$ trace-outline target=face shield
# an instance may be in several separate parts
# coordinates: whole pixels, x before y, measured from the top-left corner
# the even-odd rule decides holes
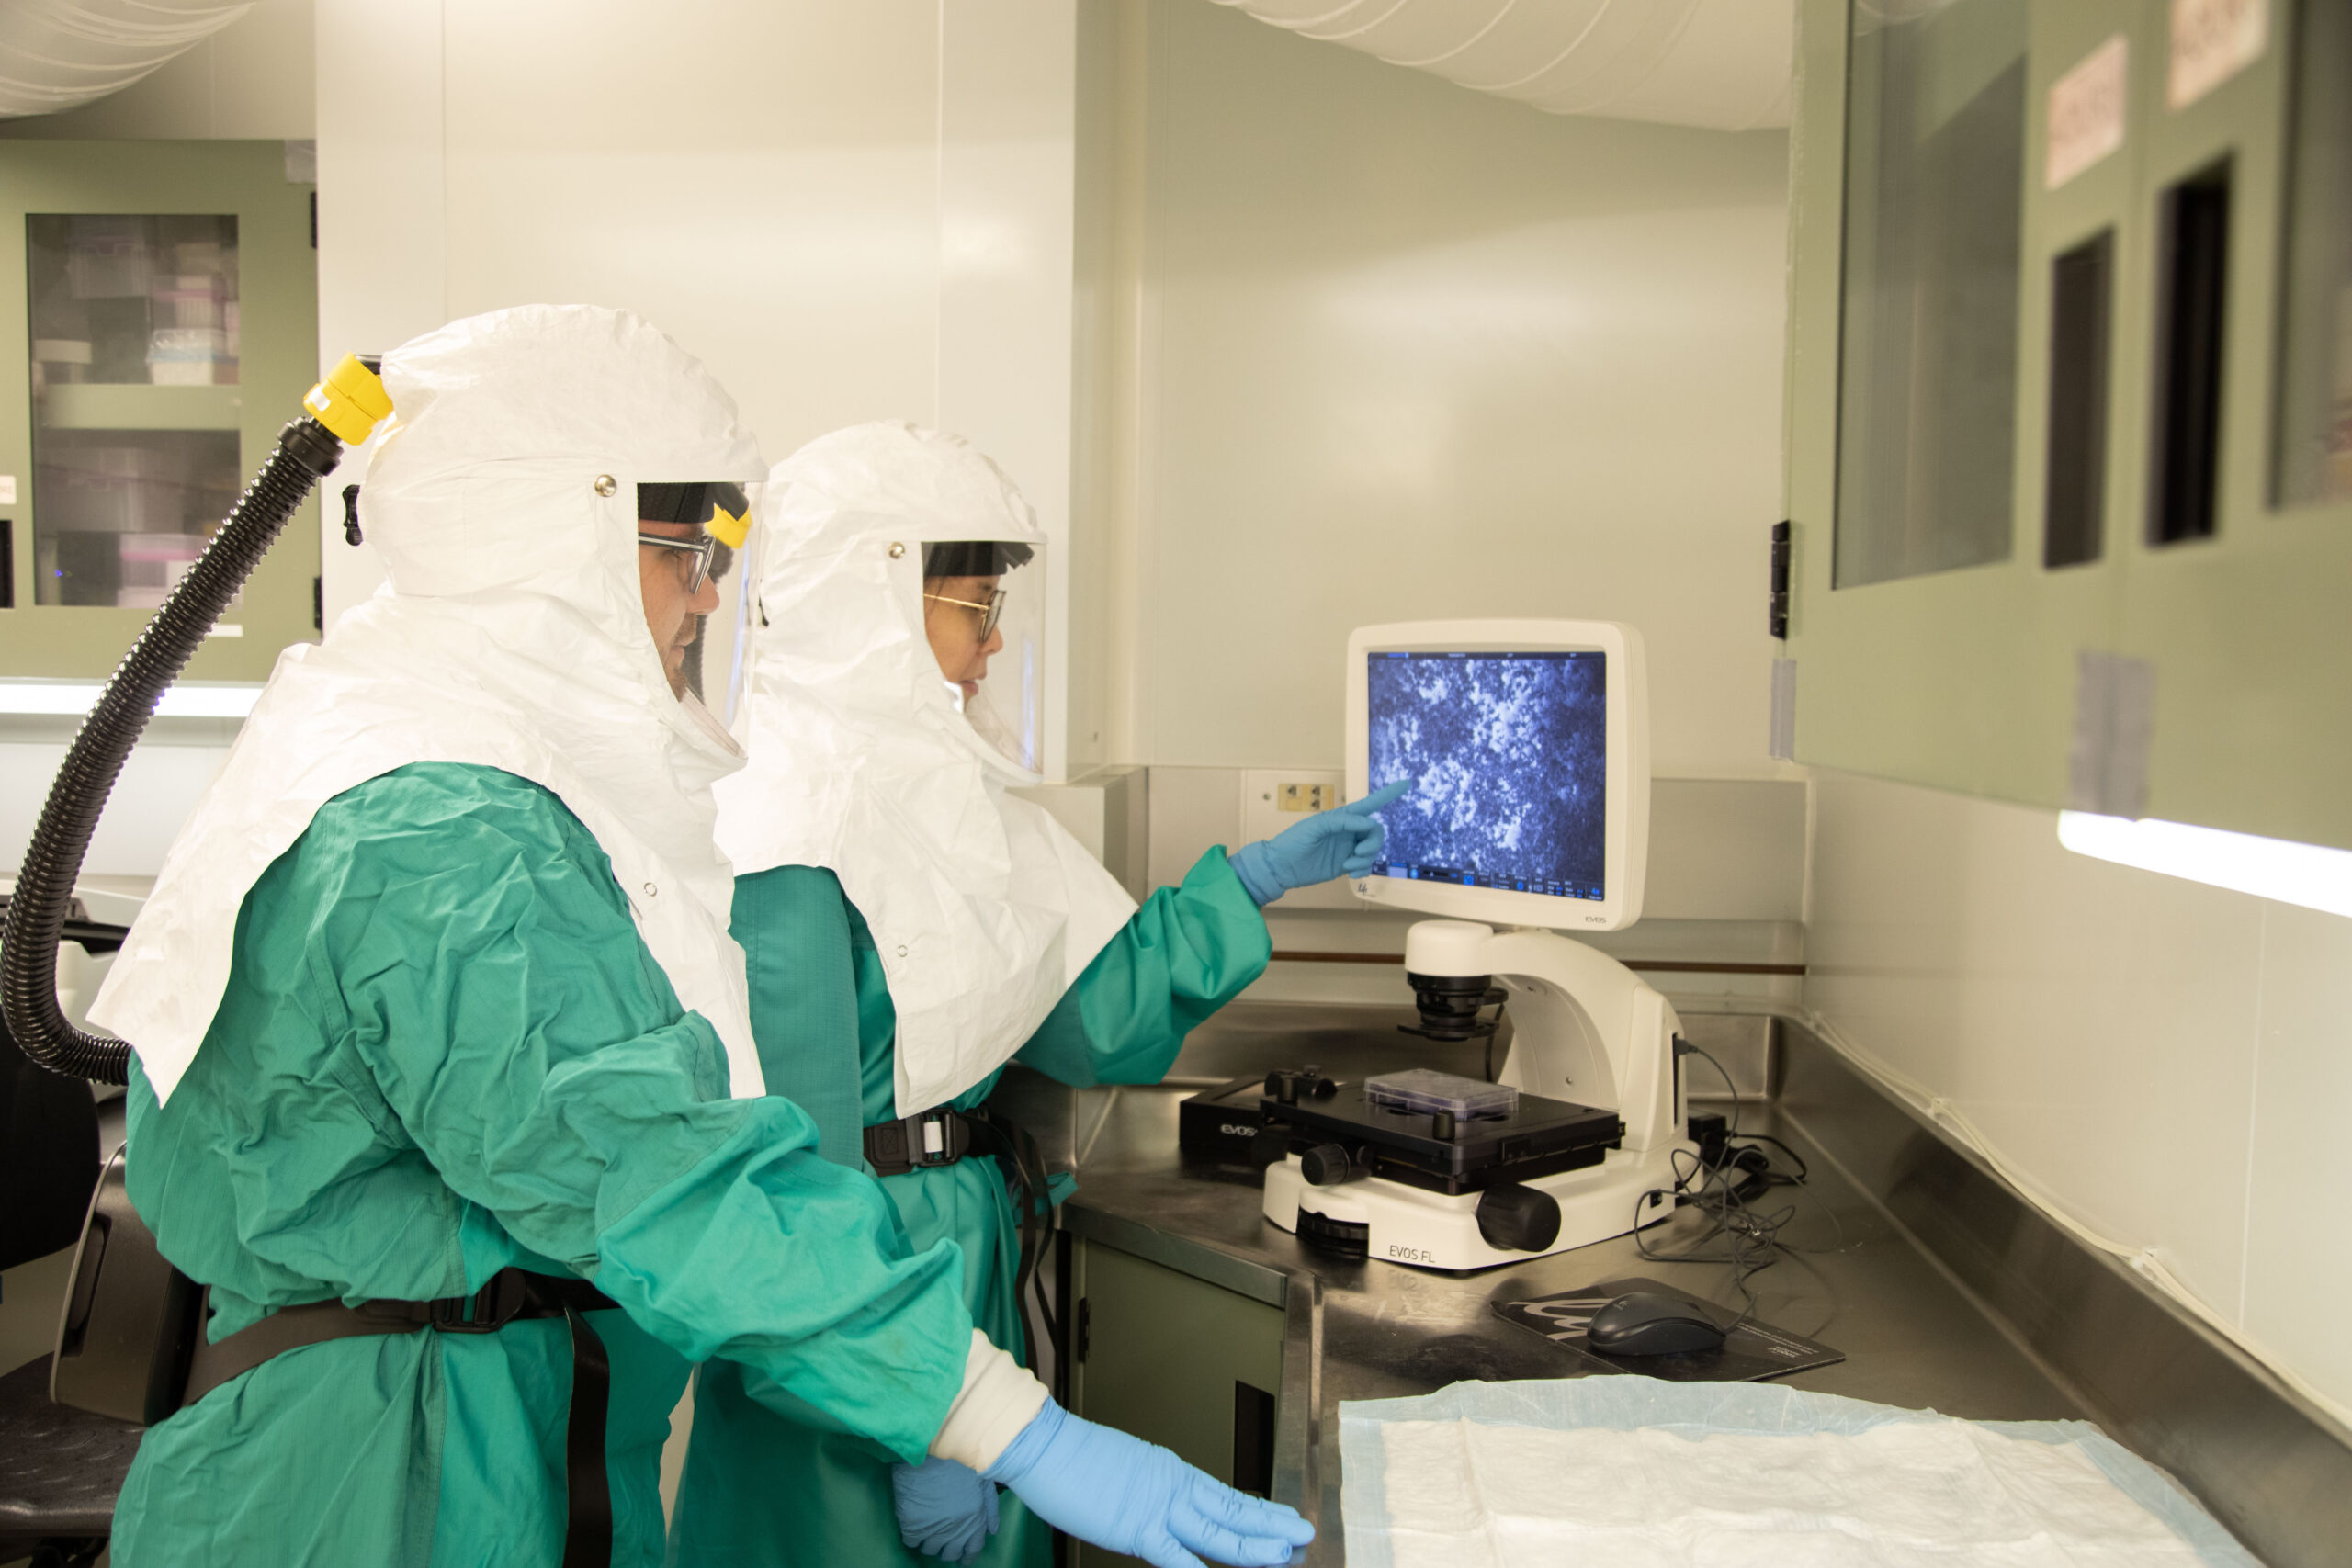
[[[985,742],[1014,767],[1031,774],[1039,772],[1042,759],[1042,704],[1045,661],[1046,546],[1041,542],[948,540],[922,543],[922,624],[950,701]]]
[[[752,509],[761,487],[755,483],[708,481],[638,484],[638,543],[649,630],[674,691],[693,693],[725,725],[740,686],[746,602]]]

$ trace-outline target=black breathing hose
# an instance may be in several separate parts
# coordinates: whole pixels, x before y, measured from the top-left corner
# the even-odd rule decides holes
[[[343,436],[309,413],[286,425],[272,455],[122,660],[77,733],[44,806],[0,929],[0,1018],[28,1057],[51,1071],[110,1085],[126,1083],[130,1048],[123,1042],[81,1031],[65,1019],[56,998],[56,951],[88,846],[109,795],[164,691],[175,681],[285,525],[318,482],[340,463],[345,438],[356,446],[374,422],[383,391],[371,366],[348,359],[306,402],[344,428]],[[373,402],[350,370],[356,367],[373,388]]]

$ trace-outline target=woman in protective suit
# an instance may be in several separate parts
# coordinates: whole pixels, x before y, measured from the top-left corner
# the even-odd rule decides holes
[[[1014,1058],[1069,1085],[1158,1082],[1187,1034],[1261,973],[1272,950],[1261,907],[1287,889],[1368,868],[1380,848],[1379,797],[1315,818],[1231,857],[1212,848],[1178,887],[1158,889],[1141,907],[1041,807],[1005,793],[1034,773],[1045,538],[1012,483],[964,440],[899,423],[873,423],[823,436],[775,468],[764,503],[763,563],[754,570],[739,732],[750,755],[746,770],[719,785],[719,842],[738,873],[732,930],[747,953],[754,1034],[769,1086],[809,1111],[828,1158],[875,1167],[917,1247],[955,1241],[973,1319],[1001,1345],[1022,1345],[1019,1224],[982,1101]],[[712,1363],[698,1379],[693,1436],[672,1536],[673,1564],[918,1562],[904,1545],[957,1559],[1043,1565],[1051,1538],[1029,1511],[958,1465],[891,1466],[869,1443],[781,1419],[763,1405],[755,1369]]]

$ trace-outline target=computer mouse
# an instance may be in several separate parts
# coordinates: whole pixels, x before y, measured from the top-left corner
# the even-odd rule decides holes
[[[1645,1357],[1721,1349],[1726,1338],[1725,1330],[1696,1305],[1681,1298],[1651,1292],[1628,1292],[1609,1302],[1596,1312],[1586,1328],[1590,1348],[1613,1356]]]

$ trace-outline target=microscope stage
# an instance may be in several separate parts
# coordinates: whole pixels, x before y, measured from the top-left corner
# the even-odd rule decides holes
[[[1600,1164],[1625,1133],[1617,1112],[1524,1093],[1518,1095],[1516,1108],[1504,1115],[1464,1118],[1430,1114],[1369,1102],[1363,1083],[1338,1083],[1313,1074],[1300,1074],[1283,1086],[1295,1099],[1268,1094],[1260,1102],[1267,1123],[1287,1128],[1294,1150],[1329,1145],[1343,1149],[1361,1173],[1437,1192],[1456,1195]]]
[[[1267,1124],[1259,1141],[1259,1157],[1266,1162],[1262,1202],[1266,1219],[1328,1251],[1446,1270],[1480,1269],[1591,1244],[1661,1220],[1673,1213],[1677,1190],[1675,1155],[1696,1146],[1677,1139],[1637,1153],[1623,1147],[1626,1129],[1618,1112],[1521,1092],[1508,1115],[1470,1116],[1402,1108],[1368,1099],[1364,1083],[1340,1083],[1306,1067],[1272,1073],[1260,1108]]]

